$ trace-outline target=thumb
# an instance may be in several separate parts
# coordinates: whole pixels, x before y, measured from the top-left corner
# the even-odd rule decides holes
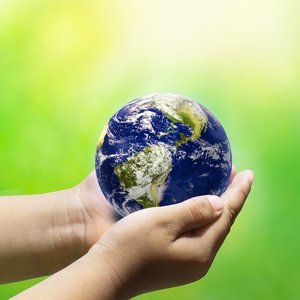
[[[174,227],[178,234],[180,234],[197,229],[215,220],[219,216],[220,216],[224,206],[223,201],[220,197],[209,195],[207,196],[195,197],[182,202],[182,203],[172,205],[160,208],[160,215],[164,222],[164,223],[171,224],[173,229]]]

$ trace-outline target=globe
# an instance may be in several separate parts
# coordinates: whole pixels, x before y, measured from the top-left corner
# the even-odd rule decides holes
[[[98,182],[104,195],[118,213],[123,216],[145,208],[170,205],[181,202],[192,197],[209,194],[220,196],[226,189],[229,183],[232,164],[232,156],[229,141],[221,124],[205,107],[193,100],[178,95],[162,93],[150,95],[138,98],[130,102],[113,115],[101,133],[97,147],[95,165]]]

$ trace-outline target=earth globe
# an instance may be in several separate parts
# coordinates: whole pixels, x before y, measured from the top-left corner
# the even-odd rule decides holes
[[[220,196],[226,189],[229,183],[232,164],[232,155],[229,141],[222,126],[212,113],[199,103],[185,97],[172,94],[160,93],[137,98],[127,104],[113,115],[101,133],[96,150],[95,167],[98,182],[104,195],[118,213],[123,216],[145,208],[169,205],[181,202],[192,197],[209,194]]]

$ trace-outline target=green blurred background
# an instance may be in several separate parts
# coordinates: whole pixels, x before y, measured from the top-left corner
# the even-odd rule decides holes
[[[133,98],[153,92],[169,92],[181,94],[198,100],[214,113],[224,126],[231,141],[234,161],[238,169],[251,168],[256,172],[255,184],[250,198],[206,277],[194,284],[140,296],[140,300],[153,299],[299,299],[300,261],[300,208],[298,192],[300,181],[300,83],[300,40],[299,1],[261,0],[214,0],[198,1],[154,0],[150,1],[130,0],[124,1],[68,0],[0,0],[0,195],[48,192],[69,187],[79,182],[93,169],[95,148],[100,131],[111,115],[122,105]],[[5,299],[29,287],[41,279],[37,279],[0,286],[0,299]]]

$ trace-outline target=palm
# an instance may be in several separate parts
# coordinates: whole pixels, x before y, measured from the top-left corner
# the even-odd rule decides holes
[[[96,176],[95,171],[92,171],[86,179],[77,186],[77,188],[79,195],[80,203],[82,207],[82,211],[85,224],[86,224],[85,239],[88,247],[92,246],[102,235],[106,230],[112,226],[115,222],[113,209],[112,208],[105,198],[99,187]]]
[[[86,225],[85,237],[85,241],[89,249],[103,234],[108,229],[116,222],[116,218],[112,206],[108,203],[99,187],[97,180],[95,170],[89,174],[89,175],[84,181],[80,183],[77,187],[78,192],[83,215],[84,221]],[[233,165],[230,181],[231,183],[236,173],[236,167]]]

